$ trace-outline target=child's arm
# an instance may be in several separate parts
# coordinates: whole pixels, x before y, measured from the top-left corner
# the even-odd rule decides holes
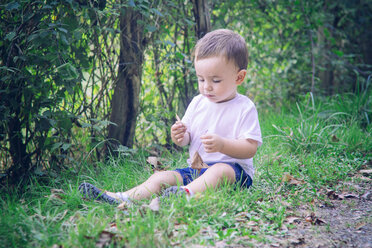
[[[204,148],[207,153],[220,152],[234,158],[242,159],[251,158],[256,154],[258,144],[257,141],[250,139],[231,139],[223,138],[215,134],[208,134],[201,136],[201,138]]]
[[[180,146],[184,146],[189,144],[190,140],[190,136],[185,125],[180,121],[177,121],[176,123],[172,125],[171,130],[171,136],[172,140],[176,145]]]

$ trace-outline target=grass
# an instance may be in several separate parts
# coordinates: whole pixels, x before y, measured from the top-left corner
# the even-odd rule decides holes
[[[228,245],[251,247],[274,243],[276,237],[284,235],[285,227],[293,228],[293,224],[286,223],[286,219],[298,208],[304,208],[310,211],[314,208],[314,201],[327,201],[327,197],[322,190],[338,190],[342,182],[350,180],[356,172],[371,163],[371,125],[361,124],[352,112],[340,108],[335,100],[326,103],[317,103],[310,95],[292,108],[279,113],[273,110],[260,117],[264,143],[255,157],[256,173],[253,187],[248,190],[235,190],[231,185],[225,185],[216,191],[210,190],[189,200],[183,198],[167,200],[157,213],[141,207],[142,203],[125,211],[119,210],[110,205],[82,200],[77,190],[78,185],[83,181],[91,182],[99,187],[112,191],[123,191],[145,180],[153,171],[146,161],[149,154],[145,151],[124,150],[119,158],[111,159],[104,163],[89,164],[83,161],[80,168],[73,168],[69,171],[62,171],[57,177],[41,178],[35,177],[30,185],[22,191],[16,188],[8,188],[1,191],[0,247],[51,247],[56,244],[65,247],[115,247],[119,246],[140,247],[159,247],[203,245],[207,246]],[[175,168],[183,166],[186,160],[185,153],[171,153],[165,150],[161,156],[167,160],[166,165]],[[301,183],[283,182],[283,176],[286,172]],[[60,189],[64,192],[56,192],[52,195],[52,189]]]

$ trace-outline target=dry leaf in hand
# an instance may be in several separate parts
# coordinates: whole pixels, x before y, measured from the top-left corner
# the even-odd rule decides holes
[[[200,170],[204,168],[208,168],[208,165],[205,163],[203,161],[199,153],[198,152],[197,150],[194,154],[193,158],[191,162],[191,168],[198,170],[200,174]]]

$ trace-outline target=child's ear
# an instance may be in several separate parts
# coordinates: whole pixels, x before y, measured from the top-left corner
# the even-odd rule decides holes
[[[242,84],[244,80],[247,73],[247,72],[248,71],[243,69],[239,71],[237,75],[236,84],[238,85]]]

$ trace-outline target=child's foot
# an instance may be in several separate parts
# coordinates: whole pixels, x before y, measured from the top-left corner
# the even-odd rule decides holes
[[[114,198],[110,196],[104,192],[93,185],[89,183],[82,183],[78,188],[83,197],[92,200],[96,200],[106,202],[110,204],[115,205],[120,203],[120,200]]]

